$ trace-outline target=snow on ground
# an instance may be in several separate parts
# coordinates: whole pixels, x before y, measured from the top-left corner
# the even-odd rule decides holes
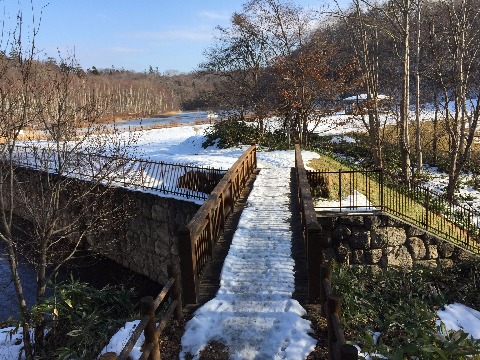
[[[228,347],[231,359],[292,359],[304,359],[314,348],[316,341],[307,334],[312,331],[309,322],[301,317],[307,313],[292,296],[294,289],[294,262],[291,257],[290,202],[290,176],[292,163],[287,167],[274,167],[261,169],[240,220],[222,270],[220,288],[215,298],[208,302],[195,312],[194,317],[187,323],[185,333],[182,338],[182,347],[181,360],[190,352],[197,359],[200,350],[211,340],[219,341]]]
[[[14,327],[10,327],[6,328],[0,329],[0,360],[22,359],[26,358],[23,356],[19,358],[19,355],[23,346],[22,337],[22,330],[19,328],[17,332]],[[33,336],[33,331],[30,335]]]
[[[365,195],[361,193],[355,189],[352,194],[339,201],[322,199],[317,199],[314,204],[314,208],[319,211],[331,211],[354,212],[360,212],[377,210],[370,202]]]
[[[294,282],[293,263],[290,257],[290,236],[287,224],[288,213],[284,210],[288,207],[284,195],[288,190],[288,186],[282,180],[290,179],[289,169],[294,163],[294,151],[257,152],[258,166],[263,169],[248,200],[249,205],[245,210],[223,270],[221,287],[216,298],[198,310],[188,327],[183,341],[184,350],[196,354],[209,339],[221,339],[234,351],[248,359],[257,355],[261,359],[261,349],[276,354],[277,358],[295,359],[304,358],[314,348],[314,341],[308,334],[311,325],[301,317],[305,310],[291,298]],[[208,125],[195,125],[135,132],[139,140],[132,148],[132,156],[159,161],[190,164],[228,169],[248,146],[226,149],[202,148],[203,134]],[[320,126],[316,132],[333,135],[364,128],[360,120],[350,121],[351,117],[337,114]],[[11,338],[3,328],[0,333],[0,359],[16,358],[21,345],[17,334]],[[115,335],[104,351],[120,351],[135,323],[128,323]],[[472,332],[480,330],[480,317],[471,315],[479,312],[455,307],[453,312],[458,318],[452,322],[458,325],[462,318],[470,319]],[[262,233],[255,229],[254,220],[267,222],[272,220],[258,216],[258,209],[265,213],[265,206],[274,218],[273,223],[261,227],[268,232]],[[311,152],[302,152],[305,164],[319,155]],[[280,190],[261,185],[271,185],[277,181]],[[276,202],[269,205],[264,199]],[[448,305],[446,312],[453,313]],[[138,359],[136,352],[131,359]],[[240,343],[247,344],[242,349]],[[262,357],[272,359],[271,355]]]
[[[455,331],[462,330],[467,333],[472,337],[476,339],[480,339],[480,312],[459,303],[456,303],[447,305],[442,309],[438,310],[439,321],[437,321],[437,327],[440,321],[444,323],[447,330],[451,330]]]
[[[102,350],[99,355],[109,352],[114,352],[118,355],[120,354],[129,339],[135,330],[136,326],[140,323],[140,320],[136,320],[134,321],[128,322],[112,336],[109,342]],[[130,359],[138,359],[141,357],[142,353],[141,347],[145,339],[143,331],[138,340],[134,346],[130,354]]]

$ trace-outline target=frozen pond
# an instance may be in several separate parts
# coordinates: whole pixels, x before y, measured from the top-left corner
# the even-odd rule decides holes
[[[211,113],[203,111],[199,111],[195,112],[184,112],[169,116],[139,119],[130,120],[114,122],[114,126],[118,129],[123,130],[128,129],[137,130],[141,128],[149,128],[154,127],[158,125],[179,124],[191,124],[197,122],[202,122],[211,120],[213,121],[219,119],[219,117],[212,117]]]

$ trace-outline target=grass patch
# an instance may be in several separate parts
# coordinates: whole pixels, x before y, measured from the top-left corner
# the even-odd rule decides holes
[[[330,190],[326,191],[322,188],[312,188],[313,196],[327,193],[330,200],[338,201],[352,194],[356,190],[367,197],[369,201],[374,208],[380,209],[409,222],[431,233],[480,255],[480,242],[474,240],[480,238],[480,229],[474,225],[471,215],[463,211],[462,208],[450,206],[446,201],[420,188],[409,189],[393,182],[390,178],[384,177],[382,186],[378,174],[361,172],[352,173],[352,168],[325,154],[319,159],[311,160],[308,166],[314,169],[329,172],[337,172],[324,175],[322,183],[327,185]]]

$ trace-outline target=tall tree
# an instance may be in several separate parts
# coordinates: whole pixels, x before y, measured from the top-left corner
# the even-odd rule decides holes
[[[438,48],[442,49],[432,61],[435,65],[443,95],[443,103],[445,118],[445,124],[449,142],[449,180],[447,188],[448,199],[453,200],[459,177],[469,158],[479,119],[479,104],[477,100],[471,101],[480,97],[480,87],[478,81],[478,64],[480,60],[480,45],[478,41],[480,33],[480,13],[478,0],[465,0],[453,1],[442,1],[436,9],[439,19],[443,19],[436,27],[433,36]]]
[[[106,228],[123,217],[123,208],[111,204],[113,188],[109,184],[121,165],[115,156],[121,157],[128,147],[114,135],[89,137],[98,130],[96,123],[103,110],[101,101],[93,94],[86,99],[76,91],[82,85],[86,85],[86,80],[78,70],[74,60],[61,59],[59,68],[50,63],[45,64],[36,60],[35,38],[39,27],[34,24],[30,37],[25,36],[22,13],[18,12],[17,27],[12,31],[10,45],[15,57],[0,57],[0,175],[0,240],[6,249],[22,324],[25,355],[28,360],[41,355],[44,334],[45,318],[33,319],[31,311],[32,304],[27,304],[18,265],[21,257],[30,262],[36,271],[36,301],[40,302],[45,295],[47,282],[65,262],[72,258],[88,236]],[[35,141],[20,149],[18,144],[21,134],[32,128],[43,129],[51,146],[39,149]],[[20,213],[31,223],[31,227],[20,227],[14,217]],[[37,170],[26,177],[21,167],[26,161]],[[97,157],[83,156],[79,156],[79,150],[96,153]],[[78,214],[77,219],[67,221],[66,215],[73,212]],[[35,341],[33,346],[29,331],[35,326]],[[114,158],[98,157],[101,153],[107,150]],[[76,128],[80,123],[85,127],[83,131],[77,133]],[[32,240],[25,243],[25,236]],[[89,181],[79,181],[87,177]]]

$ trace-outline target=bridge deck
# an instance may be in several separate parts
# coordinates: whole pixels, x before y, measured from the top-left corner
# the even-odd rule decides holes
[[[189,353],[196,354],[205,343],[212,339],[224,343],[236,359],[281,357],[287,359],[304,358],[313,348],[315,341],[307,334],[311,332],[310,324],[301,317],[305,312],[298,300],[304,302],[306,298],[306,283],[305,258],[299,225],[299,219],[291,214],[298,214],[293,181],[294,177],[290,168],[271,168],[261,170],[245,205],[240,205],[216,251],[216,261],[209,265],[202,277],[200,296],[203,306],[199,308],[187,325],[182,341],[183,349],[180,358]],[[238,215],[243,206],[243,214]],[[218,279],[221,271],[221,283]],[[212,294],[218,289],[213,299]]]
[[[214,298],[220,286],[220,275],[225,258],[227,255],[242,212],[246,205],[247,199],[250,193],[256,178],[256,173],[250,181],[242,193],[239,202],[235,205],[234,212],[227,221],[225,231],[215,246],[212,259],[206,266],[200,279],[199,292],[199,303],[188,309],[191,312],[208,301]],[[300,226],[300,214],[299,205],[295,195],[296,193],[296,179],[294,169],[292,169],[291,176],[291,200],[290,205],[292,216],[291,222],[292,240],[292,257],[295,262],[295,290],[292,297],[297,300],[302,304],[306,304],[308,299],[308,289],[307,266],[304,244]]]

